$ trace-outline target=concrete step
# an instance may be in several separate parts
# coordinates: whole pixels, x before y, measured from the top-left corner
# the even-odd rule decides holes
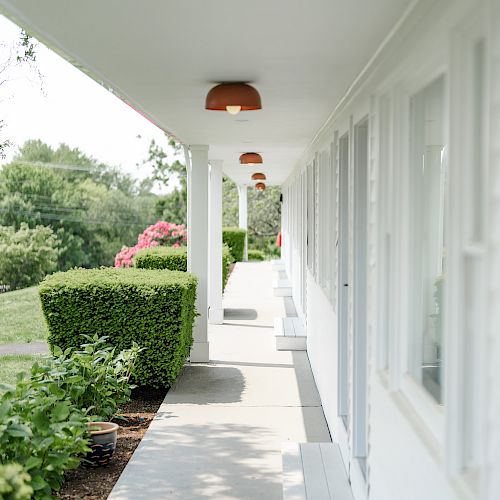
[[[277,297],[288,297],[292,296],[292,286],[291,282],[287,279],[276,279],[273,284],[273,295]]]
[[[275,260],[271,261],[273,271],[284,271],[285,269],[285,265],[283,261],[279,260]]]
[[[307,346],[306,335],[306,330],[302,320],[298,317],[280,317],[274,319],[274,327],[276,342],[276,350],[298,350],[305,351]]]
[[[353,500],[353,495],[338,445],[334,443],[303,443],[289,442],[282,445],[283,477],[283,500]]]

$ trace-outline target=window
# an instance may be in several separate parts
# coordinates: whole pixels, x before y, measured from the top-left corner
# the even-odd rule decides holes
[[[442,368],[443,350],[442,333],[443,293],[446,270],[446,254],[444,246],[444,217],[446,172],[444,156],[444,78],[441,77],[413,96],[410,101],[410,154],[409,201],[410,205],[409,220],[409,296],[410,300],[408,362],[409,372],[416,382],[420,384],[441,404],[442,398]]]
[[[347,134],[339,139],[339,231],[338,254],[339,269],[338,276],[338,382],[339,405],[338,413],[347,429],[349,412],[349,377],[348,368],[349,364],[348,325],[348,275],[349,267],[348,263],[349,249],[349,232],[348,228],[349,220],[349,138]]]
[[[359,459],[359,464],[363,473],[366,477],[366,459],[368,448],[367,384],[368,375],[367,370],[368,355],[367,350],[367,322],[368,262],[368,120],[366,119],[354,126],[354,160],[353,164],[354,182],[354,228],[353,255],[354,261],[352,282],[353,294],[353,455]]]
[[[378,319],[378,333],[379,339],[377,367],[381,370],[386,370],[389,366],[389,354],[391,323],[392,271],[393,266],[392,259],[391,225],[393,205],[392,175],[390,151],[390,101],[388,96],[382,96],[379,101],[378,142],[378,189],[379,193],[378,200],[378,219],[377,224],[379,228],[378,254],[379,258],[378,267],[380,287],[378,291],[378,305],[377,309]]]
[[[315,166],[316,160],[313,163],[307,166],[307,266],[312,275],[315,276],[316,268],[316,185]]]

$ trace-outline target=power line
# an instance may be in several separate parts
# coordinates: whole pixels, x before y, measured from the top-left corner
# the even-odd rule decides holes
[[[42,213],[61,212],[65,212],[71,214],[85,212],[89,209],[79,208],[70,208],[50,206],[34,205],[32,210],[39,210],[41,211],[36,213]],[[132,218],[128,218],[120,217],[120,220],[129,223],[134,223],[141,224],[143,223],[142,219]],[[107,210],[107,213],[114,214],[118,214],[121,212],[117,210]],[[114,225],[114,221],[110,220],[109,223]],[[52,214],[55,215],[62,215],[60,214]]]
[[[34,202],[38,204],[37,199],[41,203],[53,202],[53,198],[50,196],[40,195],[33,193],[24,193],[16,191],[7,193],[13,195],[19,195],[24,198],[28,198],[28,201],[35,200]],[[88,207],[82,207],[63,205],[57,204],[59,205],[36,205],[41,208],[56,209],[66,210],[64,209],[77,210],[88,210]],[[137,201],[140,208],[144,208],[144,205],[148,206],[151,200],[147,198],[136,197],[136,202]],[[109,212],[122,212],[119,208],[108,207],[106,210]]]
[[[99,166],[90,166],[78,165],[62,164],[47,162],[41,162],[39,161],[35,162],[20,160],[14,160],[13,163],[15,164],[29,166],[45,168],[53,168],[58,169],[75,171],[92,172],[99,172]]]
[[[86,224],[104,225],[123,226],[141,226],[154,224],[154,222],[120,222],[101,220],[86,219],[70,217],[63,217],[59,214],[39,212],[25,211],[18,210],[13,212],[16,215],[22,215],[40,218],[42,219],[81,223]],[[11,211],[7,209],[0,208],[0,212],[7,213],[11,213]]]

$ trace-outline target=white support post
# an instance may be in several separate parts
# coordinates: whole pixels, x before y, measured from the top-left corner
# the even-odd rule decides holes
[[[247,211],[247,197],[248,185],[238,185],[239,201],[239,228],[244,229],[248,232]],[[244,257],[244,261],[248,261],[248,235],[247,233],[245,240]]]
[[[209,346],[207,332],[207,323],[208,303],[207,299],[208,289],[208,184],[209,175],[208,160],[208,145],[191,145],[191,167],[188,172],[188,270],[197,276],[198,282],[196,304],[196,310],[199,315],[195,321],[193,332],[194,341],[190,356],[191,362],[207,362],[209,358]]]
[[[224,312],[222,304],[222,295],[223,291],[222,276],[222,161],[218,160],[210,160],[210,167],[209,213],[209,270],[208,281],[209,285],[208,298],[208,321],[212,324],[223,324]]]

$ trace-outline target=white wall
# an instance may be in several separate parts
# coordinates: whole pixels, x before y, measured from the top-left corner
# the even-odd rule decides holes
[[[370,435],[370,499],[377,500],[402,499],[407,500],[418,500],[429,499],[450,500],[459,498],[456,491],[454,491],[439,465],[440,461],[439,451],[432,450],[426,443],[432,442],[432,438],[427,438],[425,429],[414,417],[412,409],[402,398],[390,393],[378,374],[370,380],[370,424],[372,428]]]
[[[499,158],[500,4],[499,0],[420,0],[394,30],[326,122],[284,186],[284,254],[300,313],[307,317],[308,353],[333,440],[347,444],[346,464],[357,499],[407,500],[500,499],[499,463],[500,423],[500,367],[498,296],[500,260],[498,231],[500,216],[499,192],[487,179],[498,180]],[[439,405],[407,374],[413,347],[410,341],[409,262],[409,194],[411,190],[409,150],[409,105],[411,96],[442,75],[445,80],[445,160],[448,166],[446,221],[447,283],[451,284],[444,300],[444,405]],[[368,116],[369,120],[368,187],[368,409],[368,448],[366,477],[361,473],[360,462],[353,454],[353,368],[353,293],[350,289],[348,402],[351,410],[347,434],[338,423],[338,320],[337,316],[338,214],[338,138],[350,134],[349,189],[351,200],[349,218],[351,251],[355,244],[352,200],[354,196],[353,125]],[[479,39],[484,41],[485,85],[481,87],[486,106],[478,115],[483,133],[476,137],[473,81],[478,71],[472,62]],[[299,256],[308,236],[300,228],[306,220],[316,231],[309,254]],[[486,228],[483,237],[473,241],[466,232],[478,217]],[[474,142],[484,145],[483,159],[474,156]],[[309,184],[306,180],[313,170],[317,183]],[[350,285],[355,270],[351,253]],[[481,180],[475,194],[470,186]],[[307,265],[306,284],[301,278]],[[304,309],[298,304],[305,293]],[[303,194],[305,181],[308,189],[306,199]]]
[[[317,284],[308,271],[307,276],[307,289],[308,293],[307,310],[307,350],[317,387],[321,395],[323,408],[332,437],[335,442],[338,438],[337,427],[337,316],[323,291]]]

